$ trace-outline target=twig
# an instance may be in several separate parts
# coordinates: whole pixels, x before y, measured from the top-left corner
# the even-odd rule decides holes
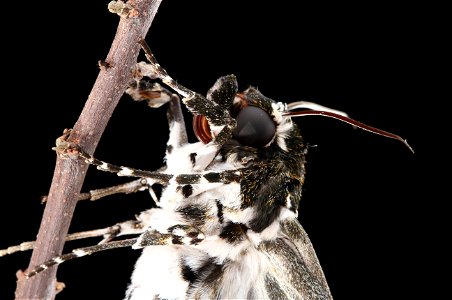
[[[67,137],[68,141],[77,144],[88,153],[93,153],[112,113],[123,93],[132,79],[132,68],[136,63],[140,48],[138,41],[145,37],[162,0],[130,0],[125,4],[118,0],[115,4],[124,4],[124,9],[117,13],[121,16],[115,37],[109,52],[90,94],[81,114],[73,129]],[[57,158],[55,170],[46,205],[33,253],[29,265],[29,269],[62,253],[65,239],[75,207],[88,166],[82,159],[69,155],[64,156],[59,154]],[[16,293],[16,299],[54,299],[56,291],[56,267],[52,267],[36,276],[26,280],[19,271]]]

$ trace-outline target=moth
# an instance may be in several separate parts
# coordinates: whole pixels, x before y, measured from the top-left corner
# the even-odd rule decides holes
[[[300,101],[288,104],[272,100],[252,86],[240,93],[235,75],[229,75],[219,78],[205,96],[192,91],[173,80],[157,62],[143,40],[142,45],[149,62],[136,64],[135,80],[126,92],[136,100],[144,100],[152,107],[168,106],[169,138],[167,144],[164,166],[154,172],[113,165],[95,158],[76,145],[69,145],[71,150],[99,169],[139,179],[107,191],[97,191],[99,197],[112,193],[148,190],[157,207],[143,211],[136,219],[116,224],[108,228],[68,235],[68,240],[94,236],[104,236],[98,245],[77,249],[42,264],[25,274],[29,278],[55,264],[97,252],[122,247],[140,249],[142,253],[136,264],[125,296],[127,300],[155,299],[333,299],[316,254],[307,234],[297,219],[305,173],[305,164],[308,147],[292,117],[307,115],[319,115],[335,118],[366,130],[408,143],[398,136],[350,119],[343,113],[313,103]],[[189,144],[181,107],[181,101],[194,116],[193,121],[194,132],[200,141]],[[153,189],[156,184],[164,186],[161,195],[157,196]],[[0,255],[15,252],[18,248],[2,250]],[[127,235],[135,236],[127,239],[116,239]],[[26,244],[21,249],[30,248],[33,244]]]

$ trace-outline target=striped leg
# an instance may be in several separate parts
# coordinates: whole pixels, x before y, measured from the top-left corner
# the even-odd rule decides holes
[[[168,233],[162,233],[154,229],[150,229],[146,231],[137,239],[137,243],[132,248],[136,249],[148,246],[155,245],[195,245],[202,241],[205,237],[203,233],[193,226],[187,225],[178,224],[168,228]]]
[[[71,153],[77,152],[80,157],[84,158],[87,163],[97,166],[97,169],[104,171],[115,173],[119,176],[125,176],[145,178],[148,180],[152,180],[156,183],[159,183],[163,185],[168,185],[170,182],[178,185],[191,184],[218,183],[223,183],[240,182],[241,174],[241,169],[231,170],[227,170],[220,172],[208,172],[210,171],[192,174],[167,174],[160,172],[141,170],[128,167],[114,165],[97,159],[85,152],[77,146],[72,146]]]
[[[168,233],[161,233],[153,229],[149,229],[142,234],[139,238],[134,238],[116,241],[112,241],[92,246],[72,250],[72,252],[55,257],[50,260],[39,265],[25,273],[25,277],[29,278],[41,272],[54,265],[58,265],[66,261],[99,252],[112,249],[127,247],[131,247],[137,249],[147,246],[156,245],[170,245],[179,244],[192,245],[197,244],[204,239],[204,235],[200,231],[193,227],[188,225],[175,225],[168,228]]]
[[[77,240],[95,237],[104,237],[99,244],[101,244],[109,242],[118,236],[140,234],[146,229],[140,219],[136,220],[131,220],[119,223],[112,226],[100,229],[86,231],[69,234],[66,236],[65,241]],[[15,246],[11,246],[5,249],[0,249],[0,257],[3,256],[12,254],[17,252],[31,250],[34,246],[35,241],[28,241]]]
[[[79,195],[78,201],[85,200],[95,201],[108,196],[116,194],[128,194],[135,193],[139,191],[149,190],[151,196],[155,202],[158,202],[158,198],[154,191],[153,191],[152,187],[144,177],[139,179],[135,180],[126,183],[108,187],[99,189],[91,190],[87,192],[81,193]],[[40,201],[44,204],[47,200],[47,196],[43,196]]]
[[[232,182],[240,182],[242,175],[242,169],[226,170],[219,172],[213,172],[207,171],[191,174],[166,174],[162,172],[141,170],[128,167],[114,165],[97,159],[84,151],[77,144],[65,141],[70,131],[65,131],[64,135],[57,140],[57,145],[54,149],[61,155],[77,155],[85,159],[87,163],[94,165],[100,170],[115,173],[119,176],[123,176],[136,177],[145,179],[149,187],[156,183],[166,186],[170,184],[180,187],[181,193],[186,197],[191,196],[183,192],[192,189],[183,185],[218,183],[228,184]]]
[[[70,253],[65,254],[56,257],[40,265],[25,273],[25,277],[29,278],[41,272],[54,265],[58,265],[66,261],[76,258],[81,257],[92,254],[98,252],[116,248],[129,247],[136,243],[137,238],[123,240],[110,242],[93,246],[75,249]]]

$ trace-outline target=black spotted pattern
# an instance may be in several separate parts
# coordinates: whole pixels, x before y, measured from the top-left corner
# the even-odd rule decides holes
[[[173,149],[173,146],[171,145],[167,145],[166,150],[169,155],[172,151]]]
[[[216,202],[217,208],[217,216],[219,220],[220,224],[222,224],[224,222],[223,207],[222,203],[217,198]]]
[[[246,239],[246,232],[248,228],[243,224],[239,223],[230,223],[223,227],[219,237],[225,240],[231,244],[237,244]]]
[[[187,198],[192,195],[193,191],[193,186],[188,184],[189,185],[184,185],[182,188],[182,195],[186,198]]]
[[[190,153],[189,156],[190,156],[190,160],[193,166],[196,164],[196,159],[197,153]]]
[[[203,226],[205,224],[207,215],[207,209],[201,206],[197,205],[190,205],[183,207],[179,207],[176,211],[180,213],[184,219],[191,223],[198,228]]]

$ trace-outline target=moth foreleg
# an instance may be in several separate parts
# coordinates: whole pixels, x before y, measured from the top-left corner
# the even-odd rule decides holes
[[[207,120],[213,137],[211,142],[206,145],[199,156],[202,157],[194,166],[194,170],[204,170],[212,161],[220,149],[231,137],[236,124],[235,120],[230,116],[229,111],[226,107],[230,107],[237,91],[237,83],[233,75],[221,77],[210,91],[207,98],[177,83],[157,62],[151,51],[145,42],[141,40],[141,44],[150,63],[151,64],[139,63],[140,73],[151,78],[158,78],[169,87],[182,96],[182,101],[191,112],[195,114],[204,116]]]
[[[186,128],[179,97],[175,94],[172,94],[167,113],[167,117],[169,125],[169,138],[167,144],[167,154],[174,148],[179,148],[184,145],[188,143],[188,140]]]
[[[148,105],[153,108],[159,107],[165,103],[169,103],[167,115],[170,131],[170,135],[168,143],[168,147],[179,147],[188,142],[187,133],[186,134],[185,124],[180,104],[180,99],[177,94],[172,93],[155,82],[150,82],[141,78],[140,74],[138,79],[132,83],[126,91],[135,101],[147,101]],[[140,69],[140,64],[138,64],[138,69]]]
[[[220,105],[214,101],[210,100],[198,93],[194,92],[178,83],[171,77],[168,74],[157,62],[150,51],[150,50],[146,45],[145,52],[151,64],[147,64],[143,62],[138,63],[139,72],[146,76],[153,78],[160,78],[162,82],[182,96],[182,101],[192,113],[206,116],[209,122],[209,125],[219,126],[227,124],[234,121],[230,116],[228,111],[224,109],[223,105]],[[232,98],[230,100],[232,104]]]
[[[153,108],[157,108],[161,106],[170,101],[172,93],[168,90],[164,88],[156,82],[152,82],[147,80],[141,79],[136,79],[136,81],[133,81],[126,90],[125,92],[131,96],[135,101],[146,101],[149,107]]]

